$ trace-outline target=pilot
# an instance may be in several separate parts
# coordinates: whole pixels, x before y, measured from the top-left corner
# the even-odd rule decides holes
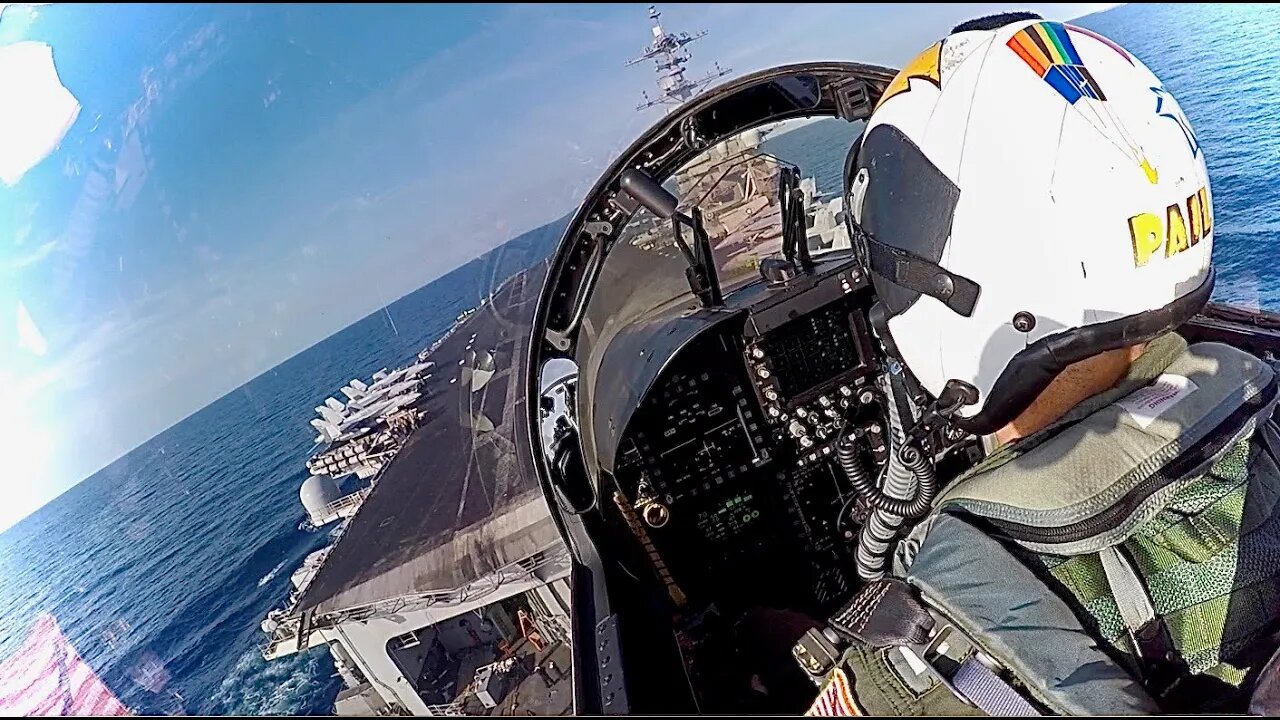
[[[1065,714],[1236,711],[1275,712],[1276,634],[1280,624],[1280,440],[1274,419],[1277,376],[1270,363],[1224,344],[1186,342],[1175,330],[1203,309],[1213,288],[1213,206],[1203,147],[1169,89],[1131,52],[1090,30],[1018,12],[965,22],[906,66],[884,91],[847,169],[846,200],[883,306],[879,338],[951,422],[985,439],[987,458],[944,490],[898,548],[888,576],[865,586],[822,632],[810,631],[793,652],[824,688],[810,714]]]

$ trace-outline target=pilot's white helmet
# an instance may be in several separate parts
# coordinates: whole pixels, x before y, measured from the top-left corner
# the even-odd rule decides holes
[[[869,120],[845,181],[850,215],[865,233],[873,281],[886,310],[888,341],[926,390],[939,397],[949,384],[969,401],[957,414],[958,423],[975,433],[991,432],[1018,416],[1065,366],[1103,351],[1143,342],[1176,327],[1202,309],[1212,290],[1212,198],[1202,148],[1174,97],[1142,62],[1112,41],[1084,28],[1037,19],[1021,19],[996,27],[961,27],[909,63],[887,87]]]

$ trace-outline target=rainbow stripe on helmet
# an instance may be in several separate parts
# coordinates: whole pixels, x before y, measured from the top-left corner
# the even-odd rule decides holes
[[[1012,36],[1006,44],[1040,77],[1073,106],[1082,97],[1101,101],[1106,99],[1102,89],[1084,65],[1066,29],[1062,24],[1053,22],[1039,22],[1030,24]]]

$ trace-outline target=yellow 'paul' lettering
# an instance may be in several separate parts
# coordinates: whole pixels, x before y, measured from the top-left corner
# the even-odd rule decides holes
[[[1212,206],[1209,198],[1207,186],[1203,186],[1197,191],[1196,195],[1202,208],[1203,218],[1203,236],[1207,236],[1211,232],[1213,224],[1212,213]]]
[[[1203,208],[1200,199],[1200,195],[1197,193],[1188,197],[1189,244],[1193,246],[1197,244],[1203,236],[1204,230],[1204,217]]]
[[[1187,229],[1180,206],[1176,203],[1168,206],[1166,211],[1167,223],[1167,240],[1165,244],[1165,256],[1169,257],[1189,248]]]
[[[1130,218],[1128,222],[1133,245],[1135,263],[1138,267],[1145,265],[1162,243],[1160,218],[1152,213],[1141,213]]]
[[[1186,212],[1185,216],[1180,202],[1167,206],[1164,221],[1155,213],[1140,213],[1129,218],[1128,222],[1133,248],[1135,267],[1144,266],[1159,248],[1164,247],[1164,257],[1171,257],[1196,245],[1212,231],[1212,212],[1207,187],[1202,187],[1186,198]]]

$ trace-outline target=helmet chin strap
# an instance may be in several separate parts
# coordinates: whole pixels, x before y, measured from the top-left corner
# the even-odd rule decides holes
[[[906,433],[908,444],[919,444],[924,437],[941,423],[950,422],[951,418],[964,407],[979,402],[979,391],[969,383],[956,379],[947,380],[942,392],[927,405],[917,421]],[[901,365],[903,373],[910,376],[910,370],[904,362],[888,327],[888,310],[882,302],[876,302],[868,312],[868,319],[874,332],[888,356]]]
[[[918,443],[929,433],[941,424],[949,423],[954,415],[965,406],[976,403],[978,399],[978,390],[971,385],[960,380],[952,379],[947,382],[941,394],[925,408],[919,419],[906,434],[910,442]]]

